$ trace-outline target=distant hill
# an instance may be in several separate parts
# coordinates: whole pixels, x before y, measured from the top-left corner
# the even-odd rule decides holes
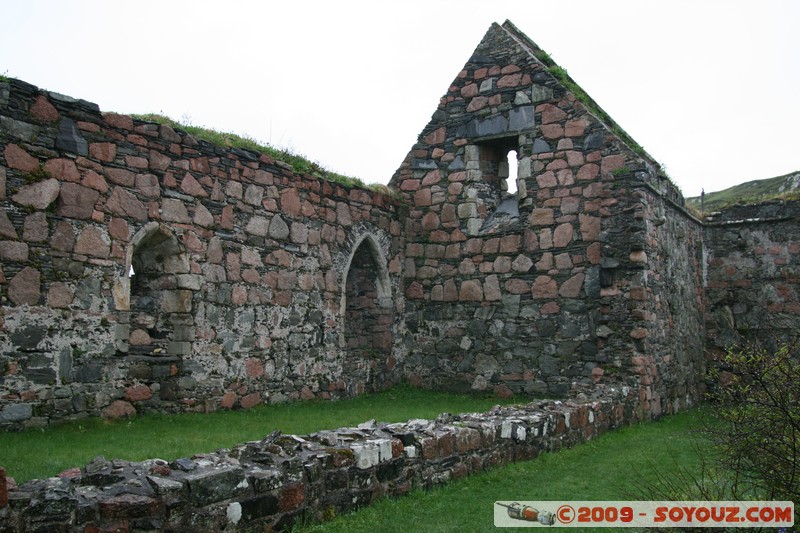
[[[800,170],[792,173],[777,177],[746,182],[721,191],[706,193],[704,201],[704,212],[707,213],[720,210],[733,205],[742,204],[756,204],[769,200],[782,198],[789,199],[800,198]],[[687,206],[696,210],[701,211],[701,196],[686,198]]]

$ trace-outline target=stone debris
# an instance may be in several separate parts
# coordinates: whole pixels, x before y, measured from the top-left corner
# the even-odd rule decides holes
[[[261,527],[284,527],[303,512],[321,520],[323,514],[348,512],[381,497],[404,494],[415,488],[426,488],[505,463],[533,458],[541,453],[571,446],[626,423],[625,410],[636,403],[636,398],[623,396],[619,390],[605,390],[588,403],[543,401],[526,405],[497,407],[485,413],[445,414],[434,420],[415,419],[405,423],[383,423],[372,420],[351,428],[323,431],[306,436],[286,435],[276,431],[257,441],[169,463],[160,459],[134,462],[96,458],[80,469],[71,469],[54,478],[30,481],[19,487],[9,485],[0,470],[0,503],[7,493],[7,504],[0,507],[0,532],[43,530],[103,530],[115,527],[125,530],[172,530],[200,525],[203,531]]]

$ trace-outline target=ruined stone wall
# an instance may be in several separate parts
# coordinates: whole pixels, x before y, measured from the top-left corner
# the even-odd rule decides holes
[[[635,172],[620,182],[614,196],[632,201],[626,208],[631,216],[620,218],[608,235],[609,248],[615,251],[603,257],[604,295],[624,295],[602,311],[609,314],[609,328],[615,332],[607,338],[606,354],[615,364],[604,368],[632,375],[628,382],[638,386],[641,411],[657,416],[663,413],[672,413],[698,403],[703,399],[705,369],[704,360],[704,254],[703,225],[683,208],[683,199],[673,184],[665,179],[652,179],[642,172]],[[625,338],[615,347],[615,337]]]
[[[706,324],[710,357],[719,357],[724,350],[734,345],[751,344],[772,350],[778,342],[796,340],[800,325],[800,210],[800,203],[775,201],[759,205],[737,206],[710,216],[706,226],[706,240],[708,244],[708,268],[706,294],[707,305]]]
[[[323,520],[368,504],[382,497],[403,495],[414,489],[427,488],[499,465],[533,458],[541,453],[566,448],[631,421],[636,401],[633,392],[606,390],[591,402],[541,402],[519,407],[497,407],[483,414],[442,415],[435,420],[412,420],[406,423],[387,424],[368,422],[353,428],[344,428],[300,437],[276,432],[259,441],[242,444],[231,449],[168,462],[156,459],[136,463],[99,457],[81,469],[73,469],[46,480],[35,480],[6,492],[5,479],[0,477],[0,495],[7,493],[7,505],[0,499],[0,532],[33,531],[83,532],[88,531],[221,531],[288,530],[293,522],[305,519]]]
[[[0,426],[14,428],[45,425],[54,420],[90,415],[121,416],[144,410],[212,410],[307,398],[353,395],[391,383],[397,358],[402,359],[403,294],[398,289],[404,249],[398,205],[385,195],[294,173],[289,165],[250,151],[216,147],[170,127],[99,112],[96,105],[13,81],[0,83],[0,291]],[[359,314],[345,312],[358,299]]]
[[[687,403],[687,395],[696,382],[682,366],[691,358],[702,360],[702,266],[693,247],[701,242],[700,225],[685,214],[680,194],[659,175],[659,169],[646,154],[628,144],[557,79],[540,58],[544,54],[509,22],[492,27],[443,97],[437,110],[391,182],[413,205],[406,226],[405,296],[409,335],[414,341],[404,368],[410,379],[434,387],[557,396],[600,382],[625,381],[641,388],[641,409],[655,416]],[[674,323],[679,310],[665,303],[676,286],[689,298],[686,317]],[[508,193],[508,164],[518,166],[517,193]],[[698,335],[695,341],[682,345],[673,334],[678,329],[686,339]],[[671,222],[661,227],[652,222],[656,213]],[[687,235],[682,241],[668,234],[679,229]],[[508,151],[516,151],[517,161],[505,162]]]

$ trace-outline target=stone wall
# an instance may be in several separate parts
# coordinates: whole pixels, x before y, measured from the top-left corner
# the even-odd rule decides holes
[[[405,267],[406,323],[414,342],[404,365],[410,379],[432,387],[562,397],[577,387],[622,380],[641,388],[641,408],[655,416],[697,401],[695,366],[683,367],[689,359],[702,361],[702,264],[697,258],[702,226],[684,212],[682,196],[660,174],[660,168],[588,99],[581,100],[560,81],[542,51],[511,24],[493,25],[441,100],[438,108],[390,183],[403,193],[413,208],[405,224]],[[508,193],[508,165],[517,165],[517,193]],[[687,298],[688,314],[675,298]],[[506,155],[513,150],[518,160],[506,163]],[[670,235],[680,229],[686,238]],[[669,219],[667,226],[654,220]]]
[[[799,203],[736,207],[701,222],[686,211],[683,198],[654,161],[527,37],[508,22],[493,25],[454,81],[390,183],[403,199],[315,178],[261,153],[216,147],[170,127],[99,112],[97,106],[13,80],[0,83],[0,428],[15,430],[88,416],[122,417],[141,412],[249,408],[260,403],[350,396],[405,380],[426,387],[502,395],[596,398],[592,403],[547,402],[534,406],[394,425],[372,425],[303,437],[276,435],[223,452],[167,463],[97,460],[83,469],[9,491],[0,467],[0,530],[196,529],[288,524],[301,512],[320,517],[372,501],[577,442],[615,425],[677,411],[702,399],[706,350],[713,355],[742,339],[773,342],[798,331]]]
[[[716,358],[727,348],[733,345],[752,344],[773,350],[778,341],[796,341],[800,323],[800,203],[775,201],[759,205],[737,206],[710,216],[706,228],[706,239],[708,246],[706,299],[708,308],[706,319],[709,354]]]
[[[87,415],[124,416],[147,410],[211,410],[318,397],[335,398],[381,388],[398,379],[395,364],[402,358],[403,294],[398,289],[402,271],[403,239],[399,204],[383,194],[297,173],[288,165],[260,153],[215,147],[185,132],[115,114],[101,114],[96,105],[14,81],[0,82],[0,281],[2,304],[0,328],[0,427],[19,429]]]
[[[509,23],[493,25],[454,81],[390,183],[403,200],[293,172],[289,165],[247,150],[218,148],[170,127],[99,112],[96,105],[14,81],[0,82],[0,299],[0,426],[16,429],[87,415],[124,416],[150,409],[173,411],[249,407],[259,403],[354,395],[405,379],[427,387],[559,398],[601,384],[623,383],[638,390],[641,412],[655,416],[690,405],[702,397],[706,327],[717,347],[764,315],[757,310],[763,302],[771,318],[794,325],[794,211],[766,206],[763,213],[728,213],[706,227],[685,210],[683,198],[650,157],[523,34]]]
[[[636,401],[635,394],[620,390],[605,390],[592,401],[562,403],[550,401],[517,407],[497,407],[484,414],[442,415],[435,420],[412,420],[406,423],[388,424],[364,423],[355,428],[344,428],[300,437],[276,432],[259,441],[246,443],[234,448],[168,462],[157,459],[135,463],[99,457],[81,469],[68,470],[57,477],[32,481],[8,492],[8,506],[0,505],[0,532],[33,531],[85,532],[90,531],[229,531],[284,530],[301,517],[323,520],[368,504],[381,497],[402,495],[414,489],[427,488],[502,464],[534,458],[541,453],[569,447],[630,421]],[[0,476],[0,496],[5,488],[4,479]]]

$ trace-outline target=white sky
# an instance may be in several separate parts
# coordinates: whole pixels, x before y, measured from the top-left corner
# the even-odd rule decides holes
[[[439,100],[492,23],[509,19],[555,59],[629,134],[663,165],[687,197],[745,182],[800,170],[800,37],[800,0],[636,0],[417,1],[243,1],[0,0],[0,73],[47,89],[97,103],[102,110],[126,113],[160,113],[198,125],[241,134],[304,154],[329,169],[371,182],[387,183],[435,110]]]

